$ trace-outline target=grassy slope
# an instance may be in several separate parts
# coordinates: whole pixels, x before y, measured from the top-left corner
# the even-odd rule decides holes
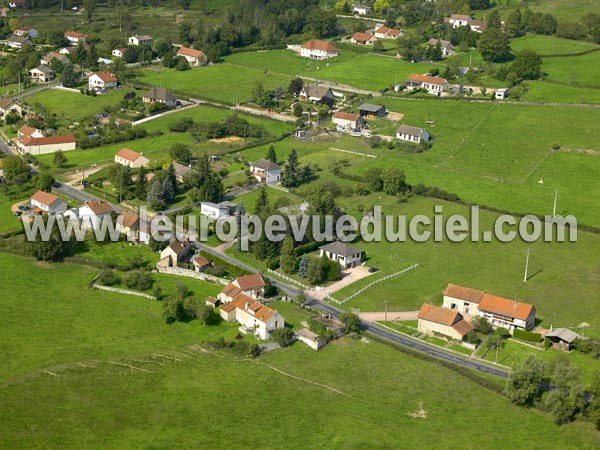
[[[600,72],[598,69],[600,66],[600,52],[594,52],[589,54],[570,57],[552,58],[545,58],[541,69],[548,74],[546,79],[563,83],[586,86],[591,86],[600,87]]]
[[[585,42],[559,38],[551,36],[547,36],[532,34],[510,40],[510,45],[514,51],[520,51],[526,49],[530,49],[535,51],[542,56],[546,55],[571,54],[585,51],[593,49],[598,49],[598,46]]]
[[[449,370],[411,358],[382,345],[343,339],[316,353],[301,345],[263,356],[256,362],[239,362],[209,354],[185,355],[186,345],[207,337],[200,326],[169,327],[157,318],[152,302],[96,292],[76,295],[84,289],[86,269],[66,264],[46,268],[18,258],[0,254],[0,262],[39,280],[50,295],[20,295],[2,297],[3,306],[10,305],[10,323],[2,324],[3,378],[11,377],[0,386],[0,443],[6,448],[60,447],[216,447],[313,448],[317,447],[356,448],[429,447],[464,448],[465,442],[478,447],[535,445],[540,447],[591,448],[599,436],[586,424],[580,423],[559,428],[538,412],[514,407],[505,399],[478,386]],[[352,396],[347,397],[308,383],[286,377],[263,364],[303,378],[325,384]],[[416,411],[421,401],[428,412],[426,419],[413,419],[407,414]],[[252,417],[261,419],[253,421],[252,432],[231,425]],[[100,360],[127,363],[152,373],[100,362]],[[177,359],[156,359],[151,354],[165,354]],[[328,418],[314,427],[315,415]],[[3,286],[14,281],[0,273]],[[33,320],[36,327],[22,327]]]
[[[563,0],[534,0],[528,3],[528,7],[537,12],[550,13],[554,15],[559,22],[578,22],[587,12],[592,12],[600,14],[600,4],[595,0],[570,0],[566,2]]]
[[[40,106],[52,114],[72,120],[80,120],[102,111],[104,107],[117,105],[125,93],[125,90],[117,89],[95,97],[67,91],[52,89],[38,93],[26,98],[26,103],[35,107]]]

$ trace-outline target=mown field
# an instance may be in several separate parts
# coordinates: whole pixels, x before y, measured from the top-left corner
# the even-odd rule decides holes
[[[25,99],[25,103],[32,106],[37,111],[39,106],[50,114],[55,115],[60,118],[76,121],[82,120],[95,114],[103,111],[105,107],[111,106],[115,106],[120,102],[127,91],[124,89],[115,89],[104,94],[96,96],[88,96],[78,93],[56,89],[50,89],[35,94]]]
[[[252,90],[257,81],[262,81],[265,89],[273,89],[281,85],[286,90],[291,77],[280,73],[264,73],[266,71],[247,69],[241,71],[239,67],[224,63],[183,71],[154,67],[144,69],[139,80],[150,85],[157,86],[161,85],[170,89],[179,96],[197,97],[232,104],[252,100]]]
[[[528,3],[528,7],[537,12],[550,13],[554,15],[558,22],[578,22],[586,13],[591,12],[600,14],[600,4],[594,0],[570,0],[567,2],[560,0],[533,0]]]
[[[478,447],[529,446],[571,448],[593,448],[599,435],[585,422],[556,428],[543,413],[512,406],[505,398],[482,388],[453,371],[412,358],[381,344],[343,339],[316,353],[298,344],[289,349],[268,354],[254,361],[238,360],[228,353],[198,352],[189,347],[219,336],[195,323],[167,326],[159,316],[159,305],[147,300],[92,291],[86,288],[91,270],[67,264],[45,265],[2,254],[0,260],[2,267],[15,267],[15,274],[40,281],[25,290],[15,290],[14,278],[0,271],[0,284],[14,293],[0,298],[4,311],[0,347],[4,360],[0,390],[0,444],[6,448],[61,447],[221,447],[312,448],[320,447],[357,448],[435,447],[464,448],[465,442]],[[252,434],[230,426],[249,417],[255,417]],[[210,415],[210,425],[199,425],[199,418],[207,416],[207,411],[220,411]],[[410,417],[421,405],[427,413],[424,419]],[[317,414],[330,418],[314,428],[314,421]]]
[[[530,34],[515,39],[511,39],[510,44],[513,51],[521,51],[527,49],[533,50],[543,57],[547,55],[568,55],[578,53],[595,49],[599,49],[598,45],[585,42],[559,38],[553,36],[549,36]]]
[[[600,72],[598,69],[600,66],[600,52],[593,52],[588,54],[568,57],[552,58],[545,58],[541,69],[548,74],[546,78],[549,80],[572,85],[600,87]]]

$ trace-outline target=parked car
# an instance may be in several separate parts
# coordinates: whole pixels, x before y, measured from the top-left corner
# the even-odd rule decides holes
[[[15,217],[20,217],[22,215],[22,211],[16,210],[18,211],[16,211],[13,213]]]
[[[374,273],[378,271],[378,268],[374,267],[370,267],[368,270],[369,273]]]
[[[21,205],[17,208],[22,212],[24,212],[28,210],[28,207],[24,205]]]

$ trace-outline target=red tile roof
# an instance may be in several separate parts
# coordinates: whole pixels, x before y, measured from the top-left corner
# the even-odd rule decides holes
[[[341,111],[337,111],[333,114],[333,118],[338,119],[348,120],[351,121],[355,121],[359,119],[360,115],[355,113],[350,113]]]
[[[27,135],[21,139],[20,138],[20,143],[26,147],[34,145],[40,145],[38,146],[47,145],[51,145],[71,143],[75,143],[77,138],[73,135],[61,135],[44,137],[36,138]]]
[[[36,201],[44,205],[49,206],[51,205],[58,200],[61,200],[56,195],[39,190],[36,193],[31,196],[31,199]]]
[[[122,158],[128,161],[133,162],[137,160],[141,155],[141,154],[137,152],[127,148],[122,148],[114,155]]]
[[[205,267],[209,265],[210,265],[210,263],[205,257],[201,255],[198,255],[194,257],[192,261],[195,266],[201,267]]]
[[[363,42],[369,41],[373,36],[373,35],[369,33],[357,32],[352,35],[352,39],[356,41]]]
[[[114,212],[115,210],[111,204],[104,200],[89,200],[84,203],[86,204],[94,214],[99,215]]]
[[[445,290],[443,295],[477,304],[481,302],[484,292],[479,290],[460,286],[452,284],[448,284],[447,288]]]
[[[235,281],[236,281],[239,287],[243,290],[257,289],[265,286],[265,283],[263,279],[260,274],[249,274],[251,275],[246,275],[239,277],[237,277]]]
[[[488,294],[484,294],[483,298],[479,304],[478,309],[482,311],[500,315],[503,316],[522,320],[526,320],[534,309],[533,305],[525,303],[517,302],[513,300]]]
[[[122,213],[123,220],[122,222],[122,226],[126,227],[131,229],[137,225],[140,219],[138,215],[130,212],[126,211]]]
[[[300,47],[313,50],[318,50],[328,52],[337,52],[337,48],[328,42],[320,40],[313,39],[305,43]]]
[[[237,286],[231,283],[230,283],[224,287],[220,292],[220,293],[225,295],[228,297],[232,298],[234,297],[241,292],[241,289]]]
[[[424,304],[418,314],[418,319],[426,320],[432,322],[444,325],[451,326],[463,317],[457,312],[446,308],[443,308],[428,304]]]
[[[225,312],[229,312],[236,308],[247,312],[253,316],[258,320],[262,322],[267,322],[273,315],[276,311],[249,297],[243,294],[238,294],[233,301],[221,307]]]
[[[186,47],[182,47],[178,50],[177,55],[182,56],[187,56],[192,57],[199,58],[203,55],[202,51]]]
[[[65,37],[70,37],[80,39],[84,39],[88,37],[88,35],[80,32],[72,31],[66,31],[64,34]]]
[[[36,131],[36,129],[26,125],[23,125],[17,132],[26,136],[30,136],[32,134]]]
[[[96,72],[95,75],[99,77],[102,81],[107,82],[113,82],[118,81],[118,80],[115,75],[109,72],[105,72],[101,71],[100,72]]]
[[[446,79],[439,77],[435,77],[427,75],[415,74],[414,73],[409,75],[408,81],[412,82],[423,83],[427,83],[437,85],[442,85],[446,83],[447,81]]]

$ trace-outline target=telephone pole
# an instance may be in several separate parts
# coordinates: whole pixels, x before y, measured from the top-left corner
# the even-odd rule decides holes
[[[528,248],[527,251],[526,263],[525,267],[524,280],[522,281],[527,282],[528,274],[528,268],[530,253],[530,248]]]
[[[556,215],[557,201],[558,195],[558,191],[555,191],[554,203],[553,208],[553,212],[552,217],[555,217]]]

